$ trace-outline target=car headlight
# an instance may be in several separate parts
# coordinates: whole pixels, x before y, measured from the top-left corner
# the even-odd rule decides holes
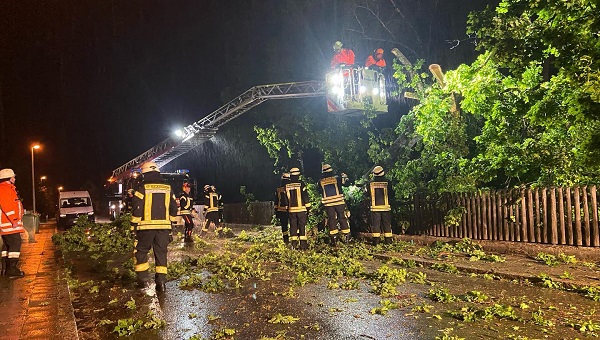
[[[66,217],[68,215],[64,214],[61,214],[58,216],[62,217]]]
[[[94,212],[89,212],[86,214],[90,215],[94,215]]]

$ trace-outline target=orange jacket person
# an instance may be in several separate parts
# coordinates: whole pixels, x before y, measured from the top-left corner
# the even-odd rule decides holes
[[[355,57],[354,52],[350,49],[346,48],[342,48],[343,44],[339,41],[337,41],[333,44],[333,48],[335,53],[331,60],[331,68],[335,68],[342,64],[349,65],[353,65],[355,62]]]
[[[386,67],[386,62],[383,58],[384,49],[378,48],[372,53],[374,54],[369,55],[365,62],[365,67],[376,66],[382,68]]]
[[[12,278],[24,277],[24,273],[17,266],[19,261],[21,245],[21,233],[25,232],[22,222],[23,212],[22,204],[18,196],[15,185],[16,175],[12,169],[2,169],[0,172],[0,233],[3,242],[2,249],[2,275],[7,275]]]

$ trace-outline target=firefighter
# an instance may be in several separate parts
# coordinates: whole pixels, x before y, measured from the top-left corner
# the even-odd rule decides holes
[[[177,221],[177,204],[170,185],[166,183],[160,174],[158,166],[153,162],[145,162],[141,168],[143,179],[138,188],[134,193],[132,217],[131,221],[135,229],[136,240],[134,266],[138,281],[138,288],[149,288],[149,272],[148,253],[152,247],[154,253],[156,269],[155,282],[157,291],[164,292],[166,288],[167,264],[167,247],[172,238],[171,234],[172,222]]]
[[[386,62],[384,58],[383,60],[383,55],[384,51],[382,48],[378,48],[370,55],[368,57],[365,62],[365,67],[369,67],[373,68],[374,67],[379,68],[380,71],[384,69],[386,66]]]
[[[333,48],[335,53],[332,58],[330,63],[332,69],[336,68],[341,65],[354,65],[355,61],[355,57],[354,53],[351,49],[347,48],[342,48],[343,44],[339,41],[337,41],[333,44]]]
[[[133,202],[134,190],[132,189],[128,189],[127,192],[127,194],[123,202],[123,210],[122,208],[121,214],[124,214],[131,213],[133,209]]]
[[[383,230],[383,233],[386,244],[392,244],[391,213],[391,208],[389,202],[389,200],[391,189],[387,180],[385,177],[384,169],[380,166],[375,166],[372,171],[373,178],[369,183],[369,191],[371,218],[371,226],[370,230],[372,239],[372,244],[377,245]]]
[[[349,239],[350,228],[349,227],[348,220],[345,213],[346,209],[346,206],[342,189],[342,185],[346,183],[348,179],[346,175],[342,173],[340,177],[336,175],[329,164],[323,164],[322,169],[322,177],[319,182],[319,191],[322,196],[322,203],[325,208],[327,215],[330,245],[335,247],[336,243],[336,240],[340,231],[337,226],[339,221],[341,232],[341,238],[342,242],[347,243]]]
[[[288,208],[290,224],[290,242],[293,248],[304,250],[308,249],[308,245],[306,233],[306,227],[308,211],[311,205],[308,196],[305,185],[300,179],[300,171],[297,167],[290,170],[290,182],[285,185],[286,194],[288,202]]]
[[[284,244],[289,244],[289,221],[288,204],[285,185],[289,183],[290,179],[290,173],[283,173],[281,177],[281,185],[276,189],[275,196],[275,214],[281,225]]]
[[[193,199],[190,195],[191,190],[191,186],[188,182],[184,182],[182,188],[183,192],[181,194],[179,198],[180,215],[182,216],[184,223],[184,242],[193,243],[192,232],[194,225],[192,213],[193,211]]]
[[[1,254],[2,260],[2,270],[1,274],[14,278],[20,278],[25,275],[18,267],[21,245],[21,233],[25,232],[22,221],[23,213],[23,207],[15,187],[16,175],[12,169],[2,169],[0,172],[0,233],[3,242]]]
[[[217,232],[220,226],[219,221],[219,202],[221,199],[221,195],[217,193],[215,187],[208,184],[204,186],[204,195],[205,193],[204,201],[204,205],[205,217],[206,221],[204,226],[202,230],[203,233],[208,232],[211,225],[212,224],[215,229],[215,232]]]

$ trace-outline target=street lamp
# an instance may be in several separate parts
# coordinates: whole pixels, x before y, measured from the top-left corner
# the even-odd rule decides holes
[[[47,177],[45,176],[41,176],[40,178],[40,182],[47,179]]]
[[[57,191],[62,191],[64,189],[63,186],[59,186],[57,189],[59,190]]]
[[[37,150],[41,148],[41,146],[37,144],[35,144],[31,146],[31,154],[32,174],[32,186],[33,206],[33,212],[35,215],[36,211],[36,207],[35,188],[35,179],[34,154],[34,150]]]

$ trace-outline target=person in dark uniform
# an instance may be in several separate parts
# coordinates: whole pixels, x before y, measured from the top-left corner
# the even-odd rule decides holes
[[[308,245],[306,233],[306,226],[308,214],[308,210],[311,206],[304,183],[300,179],[300,171],[297,167],[290,170],[290,182],[285,185],[286,194],[288,202],[288,208],[290,223],[290,242],[293,248],[304,250],[308,249]]]
[[[275,196],[275,214],[281,225],[284,244],[289,244],[289,221],[288,204],[285,187],[290,181],[290,173],[283,173],[281,177],[281,185],[276,189]]]
[[[330,243],[331,246],[335,246],[338,234],[341,230],[341,240],[345,243],[347,243],[349,239],[350,229],[348,220],[345,214],[346,206],[342,189],[342,185],[346,183],[348,177],[343,174],[339,177],[333,172],[332,167],[328,164],[324,164],[322,167],[322,177],[319,182],[319,191],[322,197],[322,203],[325,208],[327,215]],[[338,230],[338,221],[340,225],[340,230]]]
[[[193,206],[193,200],[190,194],[191,190],[191,186],[189,183],[185,182],[182,187],[183,192],[181,194],[179,198],[180,215],[182,216],[184,223],[184,242],[193,242],[192,233],[194,226],[193,218],[192,214]]]
[[[132,212],[133,208],[133,204],[134,190],[132,189],[128,189],[127,192],[125,199],[123,201],[123,207],[121,211],[121,214],[127,214]]]
[[[171,224],[177,219],[177,204],[170,186],[161,177],[158,166],[153,162],[146,162],[141,167],[143,179],[140,185],[134,193],[132,217],[131,221],[135,231],[136,238],[134,266],[140,288],[149,288],[149,273],[148,252],[152,249],[154,253],[156,274],[155,275],[156,290],[164,293],[167,273],[167,247],[172,238],[171,233]]]
[[[208,232],[211,225],[212,224],[216,231],[220,225],[219,220],[219,202],[222,196],[216,192],[216,188],[214,186],[206,185],[205,184],[204,189],[205,198],[204,196],[204,203],[205,217],[206,221],[202,231],[204,233]]]
[[[372,171],[373,175],[373,179],[369,183],[369,191],[371,218],[371,228],[370,228],[373,245],[377,245],[380,239],[381,233],[383,233],[386,244],[392,244],[391,213],[391,208],[389,202],[389,198],[391,194],[391,188],[385,176],[384,169],[380,166],[375,166]]]

